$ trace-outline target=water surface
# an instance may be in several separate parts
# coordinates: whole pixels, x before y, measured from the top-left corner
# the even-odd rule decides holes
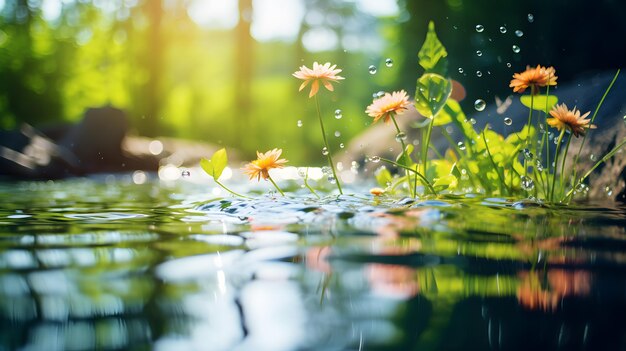
[[[0,350],[87,350],[91,349],[184,350],[451,350],[574,349],[607,350],[626,349],[626,210],[622,207],[579,206],[553,210],[535,204],[474,196],[422,201],[400,198],[373,199],[365,189],[350,189],[359,195],[327,196],[320,200],[304,194],[285,198],[260,193],[253,201],[214,196],[208,187],[183,181],[168,183],[151,180],[135,185],[128,174],[50,182],[0,182]]]

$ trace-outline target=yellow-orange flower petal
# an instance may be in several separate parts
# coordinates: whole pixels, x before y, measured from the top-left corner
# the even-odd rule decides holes
[[[321,82],[327,90],[332,91],[335,89],[330,82],[337,82],[346,78],[337,75],[343,70],[336,68],[336,65],[332,65],[328,62],[322,65],[314,61],[312,69],[302,65],[299,70],[292,74],[296,78],[304,80],[299,89],[299,91],[303,90],[308,84],[310,82],[312,83],[309,97],[316,95],[319,89],[319,83]]]
[[[284,164],[288,162],[286,159],[280,159],[282,149],[276,149],[268,151],[265,153],[261,153],[257,151],[257,159],[247,164],[242,168],[243,172],[249,175],[251,180],[256,177],[260,182],[261,175],[266,181],[269,177],[269,170],[275,168],[282,168]]]
[[[555,74],[555,69],[552,67],[545,67],[538,65],[534,69],[528,66],[524,72],[514,74],[509,86],[516,92],[523,93],[529,86],[533,94],[537,93],[536,88],[548,86],[553,86],[557,84],[556,80],[558,78]]]
[[[554,106],[550,112],[551,117],[546,120],[549,125],[556,128],[560,131],[563,129],[567,129],[576,137],[585,134],[585,129],[596,129],[595,125],[590,124],[590,120],[585,118],[590,114],[590,110],[581,116],[581,112],[574,107],[572,110],[569,110],[565,104],[564,104]]]
[[[379,119],[384,118],[385,123],[389,123],[391,116],[403,113],[409,105],[408,96],[404,90],[392,93],[391,94],[387,93],[383,96],[373,101],[367,108],[365,112],[374,119],[373,123],[376,123]]]

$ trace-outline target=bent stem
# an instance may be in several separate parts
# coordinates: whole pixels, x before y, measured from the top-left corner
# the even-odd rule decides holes
[[[393,165],[397,167],[402,168],[411,172],[412,172],[423,181],[423,182],[429,189],[434,195],[438,195],[438,194],[428,180],[419,172],[414,169],[405,166],[391,160],[383,158],[379,158],[383,161]]]
[[[214,179],[215,183],[225,190],[234,195],[239,197],[247,199],[251,199],[251,198],[240,194],[235,192],[227,187],[221,183],[216,179]]]
[[[319,199],[320,199],[320,197],[308,183],[308,167],[307,167],[305,172],[304,183],[305,187],[314,195]]]
[[[561,187],[562,192],[558,193],[561,195],[563,194],[565,188],[565,184],[564,179],[565,179],[564,175],[565,171],[565,165],[569,148],[572,138],[572,134],[569,135],[569,136],[563,156],[561,167],[560,179]]]
[[[278,186],[275,182],[271,177],[271,176],[268,175],[268,178],[273,185],[284,198],[285,194],[283,192]]]
[[[410,195],[414,198],[415,198],[415,193],[413,188],[411,184],[411,181],[409,175],[409,171],[405,170],[405,173],[407,177],[407,181]],[[400,141],[402,148],[402,154],[405,161],[409,161],[409,157],[406,151],[406,146],[403,139],[401,138],[400,137]],[[402,133],[401,132],[398,125],[394,115],[395,114],[391,113],[390,116],[392,120],[398,134]]]
[[[532,114],[534,106],[534,103],[535,85],[531,86],[531,106],[529,110],[528,120],[527,125],[527,132],[525,146],[528,150],[529,146],[531,129],[532,118]],[[526,157],[524,157],[524,170],[525,174],[523,175],[527,176],[528,174],[528,167]]]
[[[336,181],[336,184],[340,194],[343,195],[343,192],[341,187],[339,178],[337,177],[329,146],[327,139],[323,122],[320,110],[320,106],[319,101],[317,95],[314,95],[315,99],[317,111],[324,143],[327,151],[327,157],[329,165],[332,171],[334,177]]]
[[[554,193],[556,186],[556,181],[558,166],[558,160],[560,152],[561,147],[561,143],[565,133],[565,129],[564,127],[560,134],[557,141],[557,148],[555,152],[555,157],[554,163],[553,176],[552,187],[550,197],[550,201],[554,201]]]
[[[626,145],[626,138],[621,143],[616,146],[601,159],[590,169],[577,181],[576,180],[573,187],[568,192],[565,196],[564,199],[569,202],[570,201],[574,191],[599,165],[605,162],[616,154],[622,147]]]
[[[621,69],[618,69],[616,73],[611,82],[605,91],[594,112],[589,124],[592,125],[597,115],[597,114],[610,90],[611,90],[620,73]],[[579,149],[573,163],[573,178],[576,179],[578,169],[577,168],[578,163],[580,155],[582,151],[585,141],[586,141],[587,133],[585,133],[579,147]]]

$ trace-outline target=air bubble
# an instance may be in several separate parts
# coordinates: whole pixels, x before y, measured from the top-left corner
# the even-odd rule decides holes
[[[368,158],[369,161],[375,163],[376,163],[380,162],[381,158],[378,156],[372,156]]]
[[[485,109],[486,105],[485,101],[481,99],[476,99],[474,103],[474,108],[478,111],[482,111]]]
[[[477,123],[476,119],[472,118],[470,118],[469,122],[473,125],[475,125]]]
[[[539,158],[535,160],[535,167],[537,171],[541,172],[545,169],[544,168],[542,164],[540,159]]]
[[[383,91],[379,91],[376,93],[376,97],[379,98],[383,97],[385,94],[385,92]]]
[[[298,120],[297,123],[297,127],[299,127],[299,128],[303,126],[303,124],[302,120]]]
[[[480,33],[484,31],[484,26],[479,24],[480,25],[476,25],[475,27],[477,33],[478,32]]]
[[[325,156],[329,154],[328,148],[326,147],[325,146],[322,150],[322,154]]]
[[[323,174],[329,176],[327,175],[332,175],[332,170],[329,166],[325,166],[321,168],[321,170]]]
[[[532,160],[534,156],[532,152],[528,149],[523,149],[523,154],[525,159],[528,160]]]
[[[463,68],[459,67],[458,70],[459,73],[461,74],[465,73],[464,72]],[[626,122],[626,116],[624,117],[625,119]]]
[[[330,175],[327,178],[328,182],[332,184],[335,184],[336,182],[336,178],[334,176]]]
[[[407,135],[403,132],[400,132],[396,134],[395,139],[397,142],[401,142],[407,139]]]
[[[386,68],[387,67],[392,67],[393,65],[393,60],[391,58],[387,58],[385,61]]]
[[[344,144],[345,143],[341,143],[340,142],[339,147],[343,149],[345,147]]]
[[[515,34],[517,37],[522,37],[524,34],[522,30],[517,30],[516,29]]]
[[[373,75],[377,73],[377,69],[376,66],[372,65],[371,64],[368,68],[368,72]]]
[[[596,161],[597,159],[597,157],[593,154],[590,155],[590,160],[592,161]]]
[[[334,134],[335,137],[340,137],[341,136],[341,132],[339,131],[335,131]]]
[[[530,23],[534,22],[534,15],[530,13],[527,16],[528,22]]]
[[[519,53],[521,50],[519,46],[515,45],[514,46],[513,44],[512,49],[514,53]]]
[[[507,117],[505,118],[504,119],[504,124],[508,126],[512,125],[512,119],[508,117]]]
[[[461,150],[465,150],[466,148],[465,144],[464,143],[460,141],[460,142],[457,143],[458,148]]]
[[[478,50],[476,51],[476,55],[480,57],[481,55],[482,57],[482,51]]]
[[[510,62],[507,62],[506,66],[509,68],[511,68],[511,66],[512,66]]]
[[[336,119],[341,119],[343,117],[342,114],[342,110],[340,109],[336,109],[334,113]]]
[[[608,185],[606,186],[605,186],[604,190],[607,195],[608,196],[612,196],[613,192],[613,188],[609,185]]]
[[[503,34],[507,32],[507,28],[503,26],[502,25],[499,29],[502,34],[503,32]]]
[[[588,193],[589,189],[589,187],[588,185],[583,183],[579,183],[576,187],[575,191],[578,193],[584,194]]]
[[[480,71],[476,71],[476,76],[478,77],[482,77],[482,72]]]
[[[181,172],[181,176],[184,177],[189,177],[191,174],[189,170],[184,170]]]

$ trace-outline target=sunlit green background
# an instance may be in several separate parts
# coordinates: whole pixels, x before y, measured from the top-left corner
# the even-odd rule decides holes
[[[509,76],[529,64],[555,65],[562,83],[583,71],[623,66],[625,22],[619,17],[626,13],[626,5],[621,1],[595,0],[592,6],[581,0],[544,3],[540,1],[417,0],[0,0],[0,128],[11,129],[25,122],[41,127],[80,120],[85,108],[112,105],[126,110],[134,133],[149,136],[172,136],[201,140],[243,150],[246,154],[274,147],[286,148],[291,161],[323,162],[320,151],[322,143],[312,103],[304,93],[298,93],[299,82],[290,75],[301,65],[330,61],[342,68],[347,79],[339,84],[334,95],[324,91],[321,97],[333,149],[346,142],[371,122],[363,111],[376,91],[405,89],[413,93],[415,79],[420,72],[415,60],[430,18],[436,21],[438,34],[450,53],[450,74],[468,89],[466,105],[478,97],[492,102],[494,95],[507,96]],[[343,118],[334,119],[334,110],[341,109]],[[478,23],[486,28],[481,34],[474,29]],[[377,66],[376,75],[368,72],[369,65]],[[517,55],[511,49],[513,44],[522,47]],[[395,63],[390,68],[384,64],[388,57]],[[525,33],[520,37],[514,33],[517,29]]]

